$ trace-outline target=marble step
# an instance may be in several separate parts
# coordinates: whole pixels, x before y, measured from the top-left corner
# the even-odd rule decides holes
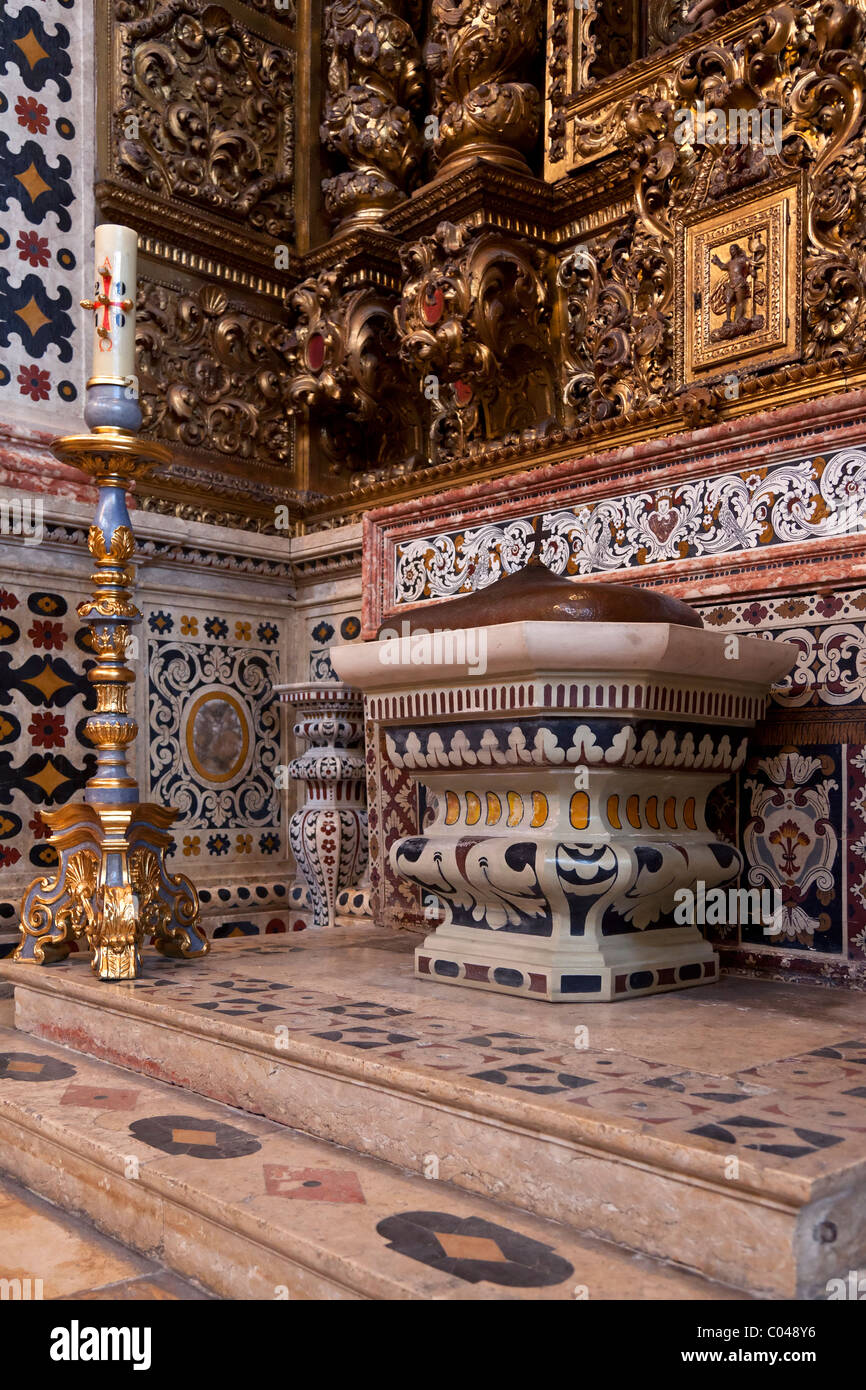
[[[103,1232],[223,1297],[235,1299],[540,1300],[740,1300],[742,1293],[602,1242],[580,1238],[571,1230],[353,1152],[4,1027],[0,1031],[0,1169],[66,1211],[85,1215]],[[0,1230],[0,1263],[3,1267],[3,1234]]]
[[[0,960],[10,958],[18,944],[18,932],[5,927],[0,926]],[[12,996],[12,986],[10,982],[0,977],[0,1001]]]
[[[862,997],[730,978],[704,991],[581,1008],[484,994],[413,979],[413,935],[355,929],[299,934],[289,943],[240,940],[217,944],[205,961],[189,966],[148,955],[143,979],[118,986],[98,983],[81,957],[46,969],[0,964],[0,972],[16,984],[16,1026],[33,1034],[390,1163],[554,1221],[765,1297],[822,1297],[828,1280],[866,1266],[866,1037]]]

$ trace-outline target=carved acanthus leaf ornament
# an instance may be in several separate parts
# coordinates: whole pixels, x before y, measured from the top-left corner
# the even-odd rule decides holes
[[[429,34],[424,47],[424,61],[435,82],[433,110],[438,120],[438,134],[434,144],[435,155],[452,172],[480,156],[525,170],[524,155],[536,142],[541,112],[541,98],[535,85],[528,79],[541,34],[542,10],[541,0],[432,0]]]
[[[448,457],[472,439],[497,437],[542,427],[556,416],[555,371],[551,349],[549,271],[547,254],[523,239],[492,231],[476,234],[447,222],[439,225],[434,234],[401,249],[404,288],[396,313],[402,356],[422,385],[431,410],[431,441],[435,457]]]
[[[140,279],[136,333],[137,359],[146,432],[191,448],[208,450],[269,465],[292,466],[291,420],[287,417],[288,383],[285,376],[287,331],[283,325],[262,320],[232,304],[225,289],[208,284],[196,291],[186,291]]]
[[[333,0],[324,13],[324,44],[327,57],[327,90],[320,134],[325,147],[349,166],[323,183],[328,215],[347,224],[374,221],[405,197],[422,155],[422,140],[413,118],[423,93],[419,46],[412,28],[402,15],[400,0]]]
[[[372,479],[410,471],[421,460],[420,392],[413,385],[401,359],[394,319],[395,295],[373,286],[347,288],[341,266],[302,281],[288,296],[291,328],[287,343],[288,400],[291,411],[306,409],[317,428],[333,474],[351,474],[351,485],[362,486]]]
[[[119,173],[166,198],[184,200],[279,239],[292,233],[293,115],[294,52],[258,37],[221,7],[202,0],[149,1],[147,14],[132,0],[115,0],[115,16],[122,24],[120,108],[114,114]]]

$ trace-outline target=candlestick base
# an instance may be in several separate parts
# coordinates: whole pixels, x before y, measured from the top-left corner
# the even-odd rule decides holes
[[[200,925],[198,896],[191,882],[183,875],[170,875],[163,859],[173,840],[168,832],[177,812],[151,803],[120,804],[73,805],[45,814],[60,861],[55,877],[35,880],[23,901],[20,927],[21,939],[13,960],[33,964],[48,964],[67,957],[75,940],[84,937],[91,954],[91,967],[102,981],[134,979],[140,974],[142,944],[149,935],[160,954],[177,958],[199,957],[209,951],[209,943]]]

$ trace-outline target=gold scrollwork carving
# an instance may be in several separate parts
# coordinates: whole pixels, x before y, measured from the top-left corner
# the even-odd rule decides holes
[[[418,42],[398,0],[336,0],[325,9],[324,44],[327,61],[327,91],[320,136],[325,148],[350,166],[322,182],[328,216],[346,225],[377,220],[391,207],[404,198],[420,161],[423,143],[413,118],[423,92]]]
[[[294,54],[291,49],[262,39],[220,6],[205,0],[145,0],[145,5],[128,0],[115,0],[115,16],[121,24],[121,101],[115,116],[117,163],[122,174],[165,198],[187,201],[278,239],[292,235],[293,111]]]
[[[26,945],[28,957],[39,965],[66,956],[73,940],[82,935],[91,943],[95,934],[97,918],[94,907],[97,885],[99,861],[95,853],[81,850],[68,856],[64,873],[61,868],[53,879],[43,878],[31,893],[20,922],[21,940],[13,958],[17,960],[24,958]]]
[[[790,303],[779,311],[795,320],[778,351],[753,352],[741,370],[750,371],[800,354],[806,360],[841,357],[854,350],[866,334],[866,139],[863,128],[866,50],[866,15],[844,0],[812,1],[759,14],[735,46],[719,37],[679,58],[646,89],[575,123],[575,146],[589,156],[617,146],[623,153],[634,185],[634,212],[625,222],[572,250],[559,264],[558,283],[566,303],[566,400],[579,424],[651,407],[688,385],[675,362],[699,362],[695,305],[683,300],[680,314],[674,312],[674,292],[699,273],[690,263],[677,269],[677,245],[686,224],[716,225],[726,232],[725,242],[711,248],[712,280],[703,309],[711,346],[767,331],[765,305],[784,301],[786,289],[775,282],[784,261],[773,256],[757,212],[766,204],[772,229],[772,189],[795,186],[805,174],[805,250],[803,258],[803,344],[799,349],[799,229],[793,239],[781,228]],[[683,138],[677,123],[699,104],[723,114],[755,111],[774,137],[750,142]],[[680,395],[688,419],[702,418],[718,407],[697,392]],[[703,253],[704,235],[685,239],[685,257]],[[790,211],[781,220],[792,227]]]
[[[480,156],[495,160],[498,164],[526,170],[525,154],[536,142],[541,114],[541,100],[537,89],[529,79],[541,32],[542,6],[539,0],[461,0],[456,5],[449,0],[431,0],[431,26],[424,48],[424,61],[434,80],[434,111],[440,127],[433,147],[444,171],[456,171]]]
[[[601,420],[658,402],[673,389],[673,324],[672,320],[673,262],[668,248],[631,218],[626,224],[572,251],[559,265],[557,280],[566,297],[567,315],[565,402],[580,422]]]
[[[372,285],[346,289],[346,278],[340,266],[304,281],[287,296],[293,325],[287,357],[291,374],[290,397],[294,409],[306,408],[317,427],[333,473],[351,471],[359,479],[382,475],[393,459],[405,473],[419,460],[422,442],[420,405],[422,392],[413,384],[401,358],[393,314],[397,296]]]
[[[186,291],[145,280],[140,280],[136,336],[142,407],[147,431],[194,449],[208,449],[237,458],[290,467],[292,456],[291,423],[286,414],[288,390],[285,378],[287,331],[283,324],[265,321],[233,304],[224,288],[211,285]]]
[[[101,596],[93,600],[85,600],[77,605],[77,613],[83,620],[95,616],[109,618],[120,618],[131,621],[138,619],[141,615],[139,610],[130,602],[122,598],[113,596]]]
[[[432,398],[431,437],[435,455],[441,458],[462,450],[469,440],[544,428],[556,415],[556,373],[550,345],[550,303],[547,256],[524,239],[497,232],[472,233],[470,229],[441,222],[435,233],[401,249],[405,288],[396,315],[402,355],[420,380],[437,383]]]

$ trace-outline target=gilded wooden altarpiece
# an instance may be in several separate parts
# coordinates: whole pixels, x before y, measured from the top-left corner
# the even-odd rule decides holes
[[[99,116],[97,198],[102,217],[133,225],[139,233],[138,361],[145,432],[172,445],[173,463],[155,475],[144,505],[223,524],[271,527],[276,505],[296,506],[292,417],[287,412],[285,292],[295,255],[296,21],[294,1],[228,0],[218,6],[200,0],[97,0]]]
[[[820,396],[866,382],[863,347],[866,312],[866,148],[863,125],[866,0],[718,3],[692,21],[686,0],[587,0],[576,6],[561,0],[465,0],[457,7],[403,0],[286,0],[102,0],[99,200],[102,214],[137,226],[144,255],[139,311],[142,394],[148,432],[172,444],[175,462],[152,482],[148,506],[269,528],[279,503],[288,506],[294,529],[315,530],[355,518],[374,505],[525,470]],[[771,144],[680,139],[681,114],[701,106],[727,114],[749,109],[776,123]]]

